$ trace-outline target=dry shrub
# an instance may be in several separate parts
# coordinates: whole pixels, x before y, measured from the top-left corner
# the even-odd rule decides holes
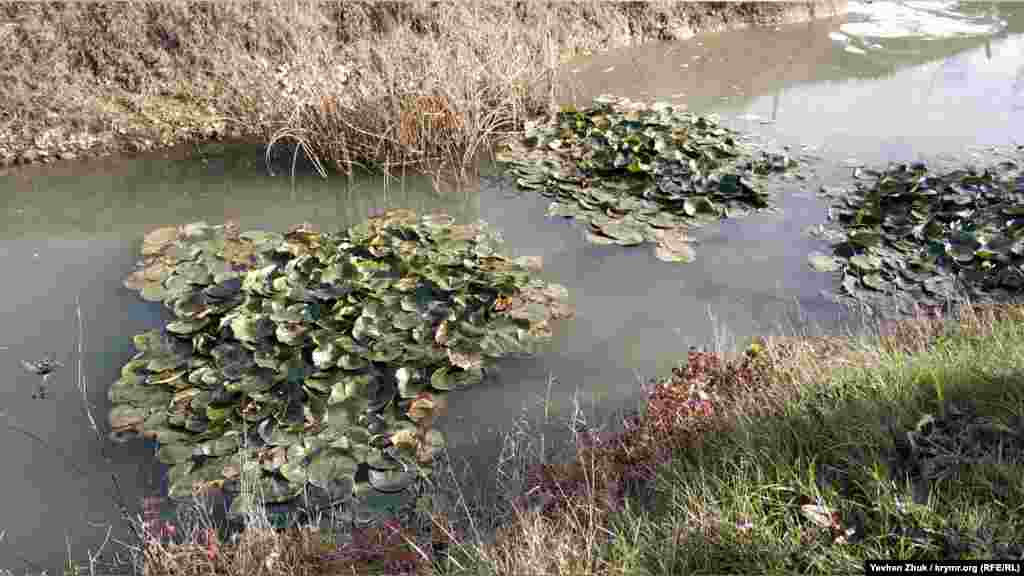
[[[624,430],[611,434],[600,434],[592,429],[577,433],[575,458],[570,462],[537,464],[528,468],[522,496],[513,501],[514,521],[498,529],[495,544],[478,547],[480,556],[502,573],[541,573],[586,574],[602,573],[608,569],[598,551],[612,534],[608,526],[608,514],[621,510],[628,500],[644,502],[651,493],[649,485],[659,465],[664,464],[674,451],[698,446],[706,436],[728,426],[727,415],[739,398],[767,388],[770,366],[767,354],[751,352],[729,362],[718,354],[690,349],[686,364],[675,369],[671,377],[647,386],[647,411],[642,415],[632,415],[623,420]],[[530,501],[541,502],[531,508]]]
[[[748,399],[763,397],[770,388],[771,363],[765,353],[749,352],[734,361],[726,361],[720,354],[691,349],[685,364],[673,370],[672,376],[647,387],[646,412],[642,415],[631,415],[623,421],[624,431],[603,437],[594,433],[584,433],[577,441],[577,457],[570,463],[540,465],[531,472],[528,490],[548,492],[553,496],[542,511],[551,519],[564,515],[563,507],[581,498],[600,501],[606,511],[617,510],[628,496],[644,496],[646,483],[652,479],[658,465],[666,461],[674,451],[697,446],[706,435],[727,425],[727,416]]]
[[[394,522],[386,522],[383,526],[353,529],[352,542],[341,545],[327,539],[320,530],[310,527],[296,527],[283,530],[268,528],[249,527],[232,542],[223,542],[213,528],[193,530],[189,536],[180,541],[164,541],[154,535],[145,541],[143,572],[147,576],[191,576],[195,575],[260,576],[343,574],[347,575],[394,574],[419,574],[425,571],[427,563],[417,549],[409,544],[415,536]]]
[[[465,168],[496,138],[519,127],[526,117],[544,110],[543,94],[535,88],[545,80],[550,84],[553,65],[547,62],[535,30],[529,32],[512,21],[510,7],[455,4],[437,8],[415,1],[389,13],[385,30],[373,37],[365,33],[341,48],[341,54],[320,65],[341,64],[349,73],[331,83],[322,77],[305,80],[292,96],[293,112],[282,120],[278,133],[286,132],[307,144],[311,153],[344,171],[360,165],[385,169],[409,165]]]
[[[1006,321],[1018,323],[1024,321],[1024,305],[975,304],[973,305],[960,307],[956,314],[959,330],[966,336],[983,338],[992,335],[995,324]]]
[[[435,138],[450,138],[453,132],[462,129],[465,125],[462,115],[452,111],[450,103],[446,97],[442,96],[418,96],[404,101],[401,112],[399,142],[405,146],[412,146],[418,142],[429,141]]]
[[[427,562],[416,548],[409,544],[416,539],[409,529],[402,526],[396,521],[390,520],[380,526],[354,529],[352,543],[319,556],[318,574],[418,574],[427,569]]]

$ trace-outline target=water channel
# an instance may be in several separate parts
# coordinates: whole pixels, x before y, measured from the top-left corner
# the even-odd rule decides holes
[[[813,194],[819,184],[848,181],[853,163],[964,158],[980,146],[1018,144],[1024,122],[1024,5],[1002,3],[965,6],[851,2],[849,16],[810,23],[726,33],[614,50],[568,62],[561,100],[584,105],[598,93],[684,103],[694,112],[720,114],[725,124],[818,158],[803,170],[809,179],[784,182],[776,191],[781,214],[760,214],[700,232],[697,262],[678,266],[658,261],[650,249],[586,245],[579,227],[569,221],[545,219],[546,199],[521,192],[493,166],[484,166],[479,181],[438,191],[422,178],[386,181],[381,177],[333,178],[267,176],[260,148],[243,146],[201,158],[184,149],[128,158],[106,158],[0,172],[0,266],[3,271],[0,334],[0,439],[2,499],[0,569],[58,572],[69,548],[77,560],[100,545],[112,524],[114,536],[127,537],[113,502],[112,474],[118,476],[125,501],[135,503],[163,486],[151,445],[139,441],[110,449],[110,466],[91,430],[74,383],[75,301],[80,302],[86,334],[84,367],[89,396],[100,418],[107,414],[106,388],[132,353],[131,335],[159,326],[166,314],[120,285],[133,267],[141,235],[154,228],[200,220],[216,223],[235,218],[244,228],[283,229],[306,220],[326,230],[343,229],[389,207],[447,211],[463,223],[482,219],[501,231],[511,255],[542,255],[545,279],[569,287],[577,318],[557,324],[551,349],[534,359],[502,362],[499,378],[456,395],[442,426],[453,452],[474,460],[484,475],[496,449],[496,434],[548,393],[563,414],[575,390],[606,411],[637,405],[639,380],[666,375],[691,346],[734,345],[759,334],[840,328],[844,315],[821,292],[832,288],[830,276],[809,270],[805,255],[823,246],[801,231],[825,220],[825,204]],[[35,360],[49,353],[66,364],[51,376],[49,399],[31,398],[39,377],[23,371],[19,359]]]

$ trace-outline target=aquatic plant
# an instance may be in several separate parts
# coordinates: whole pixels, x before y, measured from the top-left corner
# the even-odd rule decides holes
[[[574,218],[589,224],[586,236],[591,243],[629,245],[654,242],[658,259],[687,263],[695,257],[685,231],[701,224],[769,208],[769,197],[758,181],[761,176],[795,167],[796,162],[786,155],[763,152],[755,157],[735,132],[719,125],[715,116],[699,116],[675,109],[662,101],[649,106],[607,96],[595,98],[593,106],[584,110],[566,107],[549,123],[529,126],[522,140],[512,142],[498,160],[509,164],[519,186],[553,199],[547,215]]]
[[[214,485],[235,491],[244,482],[267,502],[287,502],[311,484],[335,501],[370,487],[382,492],[399,492],[430,470],[426,466],[445,441],[432,424],[445,407],[448,392],[481,383],[496,358],[532,353],[551,336],[550,320],[572,316],[565,288],[532,278],[536,259],[510,259],[500,254],[500,238],[483,224],[455,225],[451,217],[395,210],[339,233],[321,233],[304,224],[284,234],[197,223],[155,230],[143,238],[141,266],[124,281],[127,287],[173,311],[176,320],[133,338],[138,353],[122,368],[121,377],[109,388],[111,434],[119,438],[141,434],[159,441],[158,459],[170,465],[170,496],[177,498]],[[232,511],[242,514],[252,498],[235,498]],[[364,470],[365,480],[355,482],[358,470]]]
[[[888,314],[910,312],[915,305],[934,307],[967,299],[979,303],[1017,300],[1024,285],[1024,181],[1019,162],[1007,160],[985,170],[959,169],[940,174],[931,173],[924,163],[890,165],[886,170],[857,170],[854,189],[842,192],[829,211],[836,225],[819,227],[811,232],[832,242],[832,254],[814,252],[808,256],[810,265],[817,270],[835,273],[841,279],[839,300],[867,305],[869,309]]]

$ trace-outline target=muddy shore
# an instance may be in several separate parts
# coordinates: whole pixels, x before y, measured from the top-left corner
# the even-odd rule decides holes
[[[0,4],[0,43],[6,48],[0,73],[0,167],[123,153],[136,153],[191,142],[227,139],[266,139],[301,106],[304,85],[328,82],[340,93],[363,91],[370,75],[360,74],[359,48],[405,28],[426,41],[448,37],[442,28],[452,21],[437,18],[445,8],[422,2],[398,3],[355,2],[296,5],[279,2],[208,4],[176,2],[54,3],[14,2]],[[535,31],[538,24],[546,26],[562,62],[576,54],[654,40],[677,40],[705,32],[805,21],[845,13],[845,0],[786,3],[762,2],[716,3],[650,2],[624,4],[593,2],[549,6],[528,3],[483,5],[475,9],[505,11],[508,25]]]

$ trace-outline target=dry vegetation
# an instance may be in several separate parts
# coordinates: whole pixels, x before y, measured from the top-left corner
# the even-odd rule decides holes
[[[466,489],[473,472],[444,455],[413,507],[366,527],[318,514],[282,530],[266,509],[257,507],[238,532],[216,521],[209,498],[181,506],[173,522],[161,517],[154,498],[132,519],[134,542],[107,541],[84,562],[67,561],[67,574],[143,573],[148,575],[433,574],[524,574],[835,573],[859,570],[866,558],[936,559],[975,558],[1003,560],[1024,558],[1024,530],[1017,513],[1024,504],[1024,378],[1024,306],[965,306],[947,317],[932,311],[911,319],[886,322],[870,333],[845,337],[775,337],[757,340],[740,354],[728,355],[693,350],[670,376],[646,385],[646,408],[608,431],[587,425],[578,404],[569,419],[568,459],[544,436],[546,428],[524,418],[506,437],[495,473],[497,492],[486,500]],[[92,416],[84,372],[85,329],[76,305],[78,393],[94,434],[103,435]],[[130,509],[115,498],[115,503],[127,517]]]
[[[191,2],[65,3],[6,2],[0,5],[0,42],[6,49],[0,74],[0,161],[8,164],[122,149],[143,150],[189,140],[245,135],[273,142],[305,143],[307,152],[344,171],[357,164],[386,168],[400,163],[463,168],[496,137],[519,127],[524,117],[548,109],[561,58],[583,51],[594,51],[639,40],[680,38],[699,31],[801,18],[835,9],[831,1],[784,5],[776,3],[596,2],[567,3],[304,2],[273,1],[265,2],[195,3]]]
[[[440,463],[428,509],[340,537],[312,525],[286,531],[273,530],[264,517],[251,517],[241,539],[229,544],[216,539],[207,521],[192,520],[187,536],[149,533],[144,547],[146,574],[559,574],[812,572],[825,573],[858,569],[864,558],[1017,558],[1021,527],[1007,520],[1024,497],[1011,485],[1020,475],[1019,457],[1003,454],[1024,420],[1018,379],[1024,307],[977,306],[945,318],[932,314],[885,324],[875,333],[853,337],[778,337],[758,340],[734,357],[694,350],[671,376],[648,386],[646,411],[626,417],[613,433],[582,425],[579,407],[571,417],[571,458],[555,459],[537,429],[525,420],[507,438],[497,474],[502,495],[487,505],[469,498],[461,486],[467,478],[450,459]],[[911,460],[899,456],[903,435],[916,439],[917,455]],[[923,482],[931,491],[930,499],[905,493]],[[993,423],[1003,422],[1004,436],[993,438]],[[943,468],[944,477],[919,471]]]

